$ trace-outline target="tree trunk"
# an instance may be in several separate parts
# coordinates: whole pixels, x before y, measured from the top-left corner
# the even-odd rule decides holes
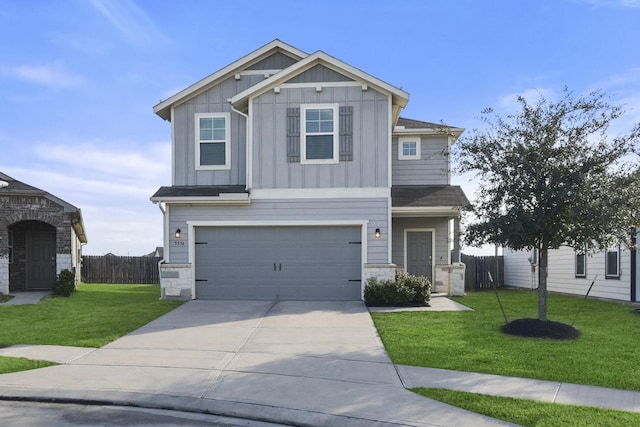
[[[538,263],[538,290],[539,294],[538,309],[538,319],[542,321],[547,321],[547,290],[548,256],[548,245],[544,242],[540,248]]]

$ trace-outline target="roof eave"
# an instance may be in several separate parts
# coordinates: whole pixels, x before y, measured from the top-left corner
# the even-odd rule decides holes
[[[460,217],[462,209],[462,207],[440,206],[430,206],[428,207],[392,207],[392,216],[397,217],[413,217],[417,216],[422,217]]]
[[[154,203],[181,204],[205,204],[228,205],[249,205],[251,202],[249,194],[245,193],[240,194],[236,193],[223,193],[218,196],[163,196],[151,197],[150,200]]]
[[[258,61],[274,50],[279,50],[287,53],[300,59],[307,57],[308,54],[300,50],[277,39],[271,42],[237,60],[214,73],[204,78],[165,100],[159,103],[153,107],[154,113],[166,120],[170,120],[171,116],[171,108],[177,104],[181,103],[203,91],[217,82],[233,74],[240,69],[245,68]]]
[[[391,94],[393,104],[397,105],[398,117],[399,111],[407,105],[409,97],[408,93],[335,58],[321,51],[317,51],[285,69],[275,74],[269,78],[237,94],[230,99],[230,102],[236,109],[247,112],[249,99],[259,95],[303,72],[320,63],[357,81],[364,81],[374,89]]]

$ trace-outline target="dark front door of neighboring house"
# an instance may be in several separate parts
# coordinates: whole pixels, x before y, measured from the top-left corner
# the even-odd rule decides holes
[[[26,290],[47,289],[52,289],[55,278],[55,274],[56,266],[55,262],[56,242],[56,236],[54,231],[36,230],[30,230],[26,232],[27,257],[26,258]]]
[[[406,265],[406,269],[409,274],[420,276],[424,276],[432,280],[432,231],[407,231],[406,236],[407,256]]]

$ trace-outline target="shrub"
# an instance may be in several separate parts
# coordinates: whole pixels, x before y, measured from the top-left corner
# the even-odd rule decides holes
[[[428,304],[430,299],[431,285],[428,279],[422,276],[414,276],[403,273],[398,273],[395,280],[385,280],[369,279],[365,287],[364,294],[365,304],[368,306],[420,306]]]
[[[65,269],[60,272],[55,281],[53,287],[53,292],[55,296],[69,297],[75,290],[75,274],[69,270]]]
[[[428,278],[424,276],[416,276],[405,273],[398,273],[396,276],[396,281],[402,283],[406,287],[415,291],[415,294],[412,301],[413,304],[422,305],[429,303],[431,294],[431,284]]]

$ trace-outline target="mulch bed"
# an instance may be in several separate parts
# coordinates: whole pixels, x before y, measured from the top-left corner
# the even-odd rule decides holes
[[[559,322],[549,321],[545,321],[529,318],[515,320],[502,326],[503,333],[516,336],[540,338],[548,338],[558,340],[572,340],[578,338],[580,332],[572,326]]]

